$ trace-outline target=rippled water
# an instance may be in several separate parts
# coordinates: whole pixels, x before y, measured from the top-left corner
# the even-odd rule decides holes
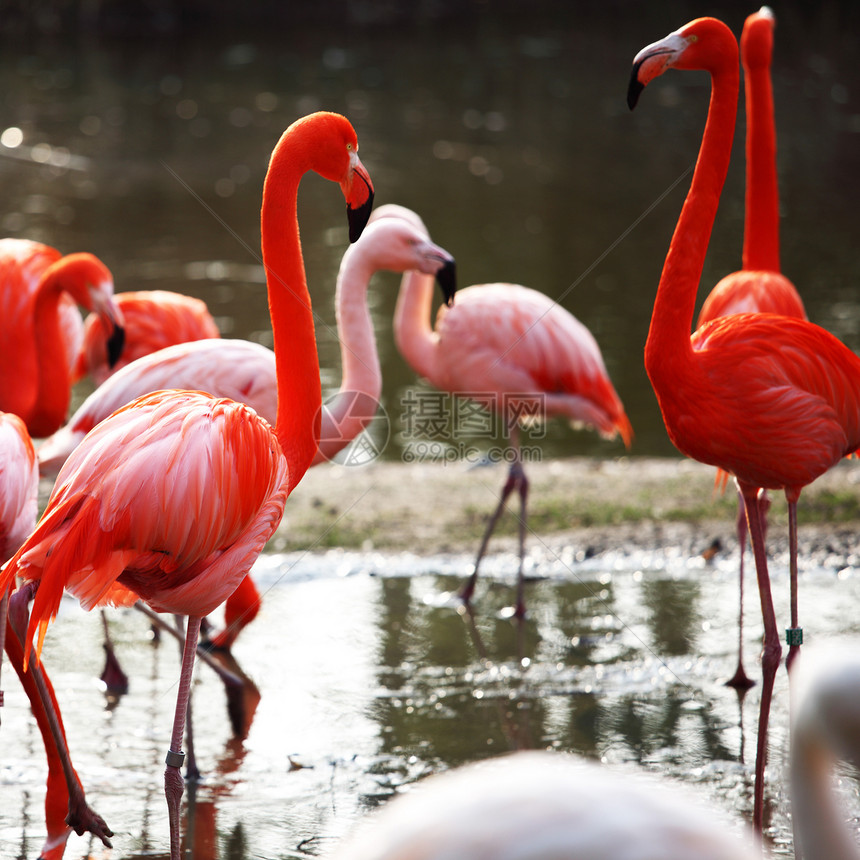
[[[198,665],[194,696],[195,738],[203,780],[189,797],[185,825],[193,835],[193,858],[230,860],[317,855],[400,787],[434,771],[518,748],[548,747],[575,752],[623,768],[658,773],[730,812],[741,828],[750,815],[758,699],[756,687],[742,701],[721,683],[734,669],[736,582],[734,557],[710,565],[669,548],[663,553],[609,554],[582,562],[561,550],[560,561],[539,563],[528,589],[529,617],[522,628],[503,612],[511,604],[515,559],[493,556],[478,591],[473,625],[448,597],[470,570],[471,558],[340,552],[265,556],[254,571],[265,595],[262,614],[239,638],[234,655],[262,694],[246,739],[231,734],[222,685],[209,668]],[[163,855],[167,849],[166,810],[161,780],[175,697],[179,653],[171,640],[152,644],[148,621],[134,610],[110,613],[119,657],[131,680],[131,692],[109,705],[97,679],[101,669],[100,622],[69,600],[46,640],[45,657],[61,701],[74,760],[92,805],[116,831],[112,859]],[[0,838],[4,856],[34,857],[43,838],[42,803],[44,777],[41,742],[15,678],[5,680]],[[815,568],[803,572],[801,587],[809,641],[857,633],[857,621],[839,609],[860,600],[860,581],[852,572]],[[775,689],[767,794],[768,830],[779,856],[792,856],[785,778],[788,716],[788,680],[781,669]],[[748,669],[754,678],[761,632],[756,601],[751,599],[746,612]],[[787,571],[775,565],[773,573],[777,614],[786,615]],[[73,835],[67,857],[109,856]],[[860,812],[856,786],[849,780],[842,788],[851,807]]]

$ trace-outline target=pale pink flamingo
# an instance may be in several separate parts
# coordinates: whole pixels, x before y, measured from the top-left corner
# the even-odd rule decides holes
[[[326,856],[327,860],[448,860],[452,858],[492,858],[496,860],[652,860],[761,860],[769,856],[753,833],[745,831],[720,810],[692,797],[688,787],[558,752],[522,751],[470,764],[425,778],[368,815]],[[860,661],[857,657],[858,642],[836,643],[816,655],[814,645],[799,658],[791,736],[790,788],[795,836],[795,856],[816,860],[858,860],[860,856],[855,835],[833,785],[834,766],[841,761],[855,768],[860,757]]]
[[[285,501],[311,463],[317,447],[321,401],[319,371],[311,306],[299,240],[297,197],[300,178],[311,170],[340,185],[347,202],[351,241],[359,236],[372,206],[372,183],[358,157],[355,131],[343,116],[321,111],[296,121],[285,131],[272,154],[263,190],[261,229],[277,368],[278,408],[275,428],[243,404],[199,392],[170,390],[140,397],[95,427],[65,463],[37,528],[0,574],[0,590],[8,588],[17,574],[29,582],[21,591],[24,601],[35,591],[27,632],[26,656],[30,655],[35,633],[37,659],[48,624],[56,615],[64,588],[79,598],[84,609],[106,604],[129,605],[140,598],[157,610],[189,616],[173,730],[166,760],[165,791],[169,813],[171,859],[180,858],[179,805],[183,789],[181,748],[200,620],[226,600],[250,569],[281,520]]]
[[[89,375],[96,385],[101,385],[109,376],[136,359],[171,345],[211,338],[220,338],[220,332],[204,300],[166,290],[132,291],[115,293],[114,300],[122,315],[125,335],[123,348],[118,358],[111,363],[108,356],[109,332],[98,314],[89,314],[84,323],[83,342],[74,364],[72,380],[76,382]]]
[[[113,280],[106,266],[90,253],[76,253],[63,256],[55,249],[32,241],[8,238],[0,240],[0,380],[0,409],[23,417],[32,438],[44,438],[56,430],[66,421],[71,395],[71,371],[80,345],[82,320],[76,304],[95,312],[103,318],[105,327],[113,332],[109,341],[109,359],[114,361],[122,347],[121,317],[113,300]]]
[[[743,497],[754,554],[764,623],[763,679],[756,762],[754,825],[761,829],[768,718],[775,675],[782,652],[772,600],[759,499],[762,489],[783,489],[788,501],[791,596],[788,666],[797,653],[801,637],[797,614],[797,501],[802,488],[860,447],[860,359],[829,332],[804,320],[772,314],[740,314],[718,318],[690,335],[697,288],[730,157],[737,105],[739,78],[737,41],[728,28],[717,19],[701,18],[642,50],[635,58],[627,101],[632,109],[645,85],[670,68],[706,70],[712,78],[711,104],[694,175],[662,270],[645,350],[645,366],[655,391],[670,440],[687,456],[719,468],[733,476]]]
[[[594,428],[607,439],[619,434],[628,447],[632,439],[632,428],[607,373],[600,350],[589,330],[561,306],[540,292],[516,284],[500,283],[471,286],[458,292],[454,304],[440,307],[434,329],[431,325],[432,277],[409,271],[404,276],[395,311],[394,330],[398,349],[414,370],[437,388],[459,395],[479,397],[481,405],[499,413],[513,451],[508,477],[480,545],[472,573],[460,596],[467,605],[472,600],[480,563],[509,495],[516,490],[520,499],[519,536],[519,566],[515,614],[521,618],[525,613],[523,572],[528,482],[520,455],[519,421],[563,417],[573,424]],[[383,206],[373,217],[396,216],[417,220],[415,213]]]
[[[329,461],[365,429],[375,412],[381,395],[382,376],[367,295],[372,277],[379,271],[405,272],[411,269],[439,279],[446,301],[453,293],[454,258],[403,219],[372,220],[359,239],[347,249],[342,260],[336,284],[336,315],[342,367],[341,388],[323,405],[319,446],[311,466]],[[172,346],[138,359],[114,373],[85,400],[63,428],[41,444],[38,453],[42,475],[54,476],[71,452],[96,424],[138,396],[161,389],[176,388],[199,390],[245,403],[274,425],[276,413],[276,377],[274,352],[262,346],[241,339],[202,340]],[[260,594],[248,576],[226,601],[224,629],[210,638],[211,647],[229,649],[243,628],[259,613]]]
[[[740,42],[741,58],[744,71],[746,121],[746,207],[742,262],[742,269],[722,278],[707,297],[699,313],[696,329],[718,317],[741,313],[767,312],[807,319],[806,312],[801,298],[791,281],[781,273],[779,247],[779,206],[776,164],[776,136],[770,69],[773,49],[774,15],[767,6],[746,18]],[[739,548],[739,590],[738,661],[735,673],[726,684],[740,690],[749,689],[754,683],[745,672],[743,660],[744,555],[746,546],[747,528],[743,500],[739,497],[737,532]],[[761,497],[763,535],[766,528],[766,513],[770,503],[765,490]],[[718,471],[718,483],[725,484],[726,474]]]
[[[6,616],[7,595],[5,593],[0,603],[0,631],[3,635],[3,647],[20,679],[43,739],[48,767],[45,802],[47,838],[40,853],[41,860],[58,860],[62,857],[69,834],[74,830],[79,833],[92,832],[108,847],[112,833],[103,820],[87,806],[83,788],[70,760],[58,704],[49,678],[43,666],[24,673],[22,629],[14,624],[16,618]],[[0,413],[0,564],[10,558],[34,528],[37,517],[38,472],[34,447],[22,419],[10,413]]]
[[[691,798],[689,791],[645,775],[617,772],[611,767],[562,752],[521,751],[469,764],[425,778],[369,815],[327,856],[327,860],[447,860],[451,858],[492,858],[496,860],[734,860],[763,860],[751,834],[745,838],[728,816]]]

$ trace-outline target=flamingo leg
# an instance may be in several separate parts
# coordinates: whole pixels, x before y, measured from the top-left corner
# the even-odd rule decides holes
[[[744,561],[748,531],[746,513],[743,497],[739,493],[739,504],[736,530],[739,549],[739,612],[738,635],[738,664],[734,675],[726,682],[726,686],[734,687],[741,694],[756,684],[749,678],[744,669],[743,654],[743,629],[744,583],[745,576]],[[758,508],[761,525],[763,542],[766,538],[767,522],[767,513],[771,504],[766,491],[762,491],[758,500]]]
[[[189,617],[183,650],[182,662],[173,727],[170,745],[166,758],[164,781],[169,818],[171,860],[181,860],[180,823],[180,804],[184,788],[184,784],[180,770],[185,758],[182,747],[198,638],[202,618],[198,617]]]
[[[201,775],[196,760],[193,725],[193,692],[190,690],[186,712],[185,739],[186,744],[185,781],[200,781]],[[179,635],[180,655],[184,649],[185,633],[184,617],[176,615],[174,618],[176,631]]]
[[[53,819],[53,811],[61,801],[62,782],[56,773],[57,762],[61,768],[65,784],[65,794],[68,800],[64,823],[78,835],[88,832],[99,838],[105,846],[110,848],[113,833],[102,818],[88,806],[83,788],[71,762],[62,721],[53,688],[40,663],[31,659],[26,672],[23,665],[24,647],[28,617],[28,605],[39,584],[30,582],[24,585],[10,597],[5,640],[5,647],[25,689],[41,732],[49,767],[48,790],[46,797],[46,822],[52,844],[63,843],[68,835]]]
[[[797,502],[798,494],[786,492],[788,506],[790,557],[790,614],[791,626],[787,633],[789,651],[786,660],[786,667],[790,672],[793,662],[798,654],[802,640],[802,630],[799,625],[798,612],[798,581],[797,548]]]
[[[736,528],[739,551],[739,605],[738,638],[738,660],[735,673],[725,684],[734,688],[740,692],[745,691],[756,684],[745,672],[743,660],[743,623],[744,601],[744,560],[747,536],[747,525],[745,508],[742,496],[739,496],[738,514]]]
[[[520,515],[518,532],[519,548],[519,561],[517,591],[517,601],[515,611],[515,617],[522,619],[526,616],[525,599],[524,560],[527,511],[527,503],[529,484],[527,477],[521,463],[518,458],[519,467],[518,472],[518,482],[517,487],[520,498]]]
[[[764,628],[764,638],[762,656],[762,688],[758,729],[755,773],[753,827],[759,834],[762,830],[764,797],[764,777],[767,755],[767,739],[769,718],[774,682],[782,651],[778,634],[768,571],[758,487],[747,485],[740,485],[747,514],[748,527],[754,554]]]
[[[467,606],[471,601],[477,581],[480,563],[485,553],[492,535],[503,512],[510,494],[516,489],[521,498],[521,514],[519,526],[520,561],[518,579],[518,596],[515,614],[520,618],[525,612],[523,593],[523,566],[526,506],[528,483],[521,462],[516,426],[512,426],[510,433],[511,445],[515,453],[497,506],[489,521],[481,542],[477,555],[473,572],[460,594],[460,598]]]

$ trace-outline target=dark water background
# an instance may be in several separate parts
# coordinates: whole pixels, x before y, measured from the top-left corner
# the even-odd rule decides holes
[[[205,298],[225,335],[271,341],[259,252],[259,206],[266,163],[277,137],[297,116],[322,107],[351,117],[380,202],[414,207],[439,243],[456,255],[462,285],[508,279],[553,294],[593,330],[637,433],[633,455],[672,455],[641,360],[657,280],[696,154],[707,105],[707,79],[700,75],[674,73],[651,85],[632,115],[624,103],[630,64],[637,50],[701,13],[721,15],[738,34],[754,3],[396,3],[242,8],[151,3],[132,20],[119,4],[80,4],[74,27],[41,4],[42,30],[12,14],[0,34],[0,130],[22,129],[20,145],[0,148],[0,231],[102,256],[122,289],[168,288]],[[736,557],[703,572],[701,560],[637,553],[562,566],[530,591],[530,619],[522,632],[497,612],[511,600],[507,589],[484,592],[475,629],[439,597],[469,572],[470,558],[333,553],[264,557],[255,571],[266,591],[263,615],[236,644],[237,657],[263,694],[247,739],[231,738],[219,682],[202,667],[197,674],[198,751],[206,777],[190,807],[197,858],[317,857],[358,818],[400,786],[432,771],[520,746],[551,746],[677,779],[742,820],[750,814],[757,692],[740,704],[720,683],[733,669]],[[795,3],[776,7],[775,99],[778,119],[783,268],[803,293],[810,318],[859,347],[857,199],[860,182],[859,14],[852,3]],[[175,695],[176,654],[171,644],[149,645],[148,624],[134,613],[113,613],[121,659],[132,679],[132,692],[110,708],[95,679],[101,669],[100,624],[69,601],[46,641],[45,655],[63,706],[76,763],[93,804],[118,832],[113,853],[73,838],[67,857],[161,857],[168,850],[161,766]],[[44,781],[39,740],[17,686],[7,675],[0,764],[0,856],[34,858],[42,841],[41,798]],[[333,304],[334,280],[346,242],[342,200],[330,184],[309,176],[300,189],[300,215],[308,274],[315,301],[324,385],[334,391],[340,379]],[[817,567],[804,572],[804,610],[827,636],[854,632],[855,576]],[[738,145],[702,281],[707,288],[739,265],[743,223],[743,159]],[[389,328],[399,279],[379,275],[371,295],[385,380],[384,405],[393,421],[416,380],[393,347]],[[785,793],[787,683],[780,672],[774,716],[769,826],[778,854],[789,856],[791,837]],[[545,455],[617,455],[622,446],[553,427]],[[487,577],[510,581],[511,558],[490,559]],[[761,634],[752,602],[747,653],[756,655]],[[786,594],[786,569],[774,564],[775,595]],[[401,439],[395,431],[384,456],[399,459]]]
[[[47,241],[65,251],[92,250],[112,267],[118,290],[168,288],[205,298],[225,335],[270,341],[259,249],[259,206],[267,159],[282,130],[299,115],[321,108],[344,112],[357,127],[363,160],[374,178],[378,203],[397,202],[417,210],[437,241],[457,256],[460,285],[501,280],[522,283],[552,295],[593,330],[637,434],[632,454],[672,454],[643,366],[642,353],[659,274],[695,158],[709,98],[704,74],[670,73],[649,87],[635,112],[628,111],[625,96],[632,58],[639,49],[699,14],[719,14],[738,33],[753,4],[639,3],[488,3],[365,4],[285,4],[280,14],[188,6],[154,3],[144,22],[121,15],[122,4],[93,4],[105,26],[42,34],[9,31],[0,56],[0,125],[23,130],[22,145],[0,149],[0,232]],[[860,345],[856,201],[860,184],[860,95],[856,60],[860,15],[851,3],[793,3],[778,7],[774,68],[783,270],[798,285],[813,320],[831,329],[855,349]],[[336,390],[340,377],[333,303],[334,278],[347,240],[339,192],[311,176],[300,190],[300,215],[308,275],[315,300],[325,391]],[[700,295],[740,264],[743,223],[743,117],[741,113],[732,168],[713,236]],[[391,320],[399,278],[379,274],[371,295],[385,382],[383,404],[398,432],[401,403],[417,380],[392,345]],[[623,446],[554,425],[546,453],[613,455]],[[400,457],[402,433],[394,432],[384,456]]]

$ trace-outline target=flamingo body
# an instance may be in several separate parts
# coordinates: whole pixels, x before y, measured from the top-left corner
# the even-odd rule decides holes
[[[766,489],[781,489],[796,493],[860,446],[860,359],[829,332],[806,321],[770,314],[744,314],[720,318],[695,331],[691,341],[696,366],[696,374],[667,370],[668,361],[652,356],[649,372],[671,440],[686,456],[720,467],[744,483]]]
[[[269,424],[245,405],[197,392],[170,391],[151,394],[132,402],[86,436],[59,473],[48,509],[16,562],[24,578],[41,580],[30,619],[29,637],[55,617],[64,588],[77,597],[86,610],[104,604],[129,605],[139,597],[158,611],[204,616],[226,600],[250,568],[282,517],[290,476],[284,456]],[[122,469],[114,467],[117,451],[123,451]]]
[[[545,418],[560,416],[595,429],[609,439],[619,432],[628,444],[631,438],[631,430],[622,405],[610,381],[597,342],[583,324],[544,294],[520,285],[498,283],[474,286],[458,291],[455,304],[440,308],[435,329],[437,337],[433,364],[425,365],[427,379],[436,387],[453,392],[491,394],[496,408],[503,412],[505,397],[531,398]]]
[[[113,373],[136,359],[172,345],[211,338],[220,338],[220,332],[205,302],[199,299],[167,290],[121,292],[115,295],[115,301],[122,315],[125,334],[125,342],[119,358],[112,363],[108,361],[107,344],[110,333],[98,315],[89,315],[84,322],[83,342],[74,364],[73,381],[77,381],[89,374],[96,385],[100,385]]]
[[[697,328],[718,317],[742,313],[771,313],[803,319],[807,318],[803,302],[790,280],[780,273],[766,270],[740,270],[722,278],[709,294],[702,306],[696,324]]]

